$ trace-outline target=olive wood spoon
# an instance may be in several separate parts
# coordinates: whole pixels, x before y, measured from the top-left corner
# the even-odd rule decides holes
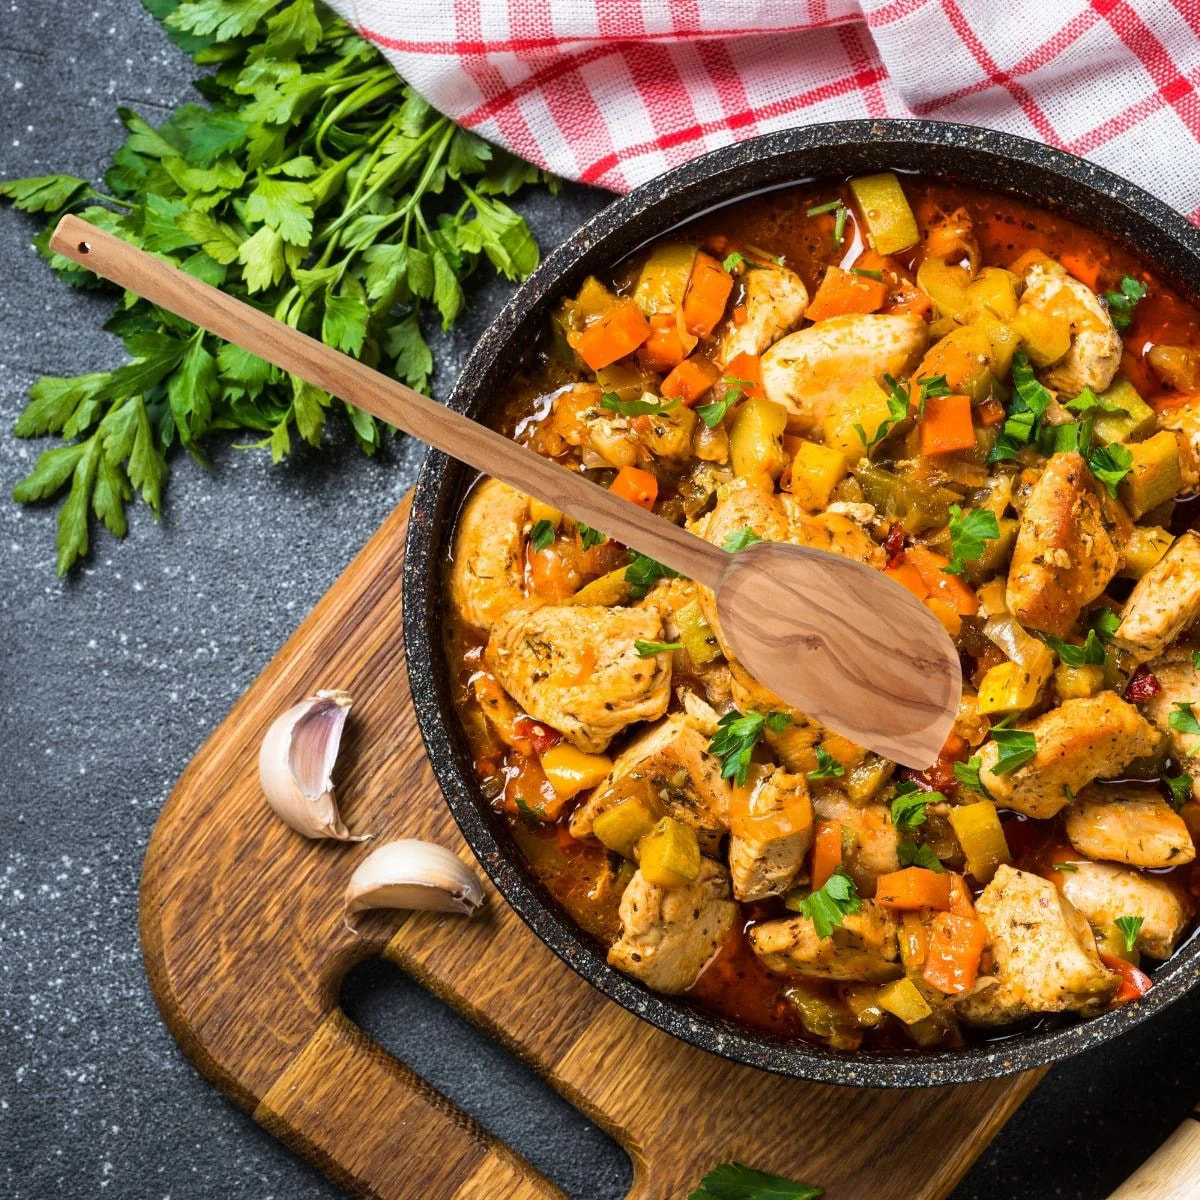
[[[449,455],[563,511],[714,591],[724,637],[752,677],[799,711],[891,759],[921,769],[934,762],[951,727],[961,695],[959,654],[937,619],[919,600],[880,572],[836,554],[784,543],[758,543],[732,555],[489,429],[72,215],[63,217],[49,242],[57,253],[439,449]]]

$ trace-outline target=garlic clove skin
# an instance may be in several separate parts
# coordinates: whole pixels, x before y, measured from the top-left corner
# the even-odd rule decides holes
[[[260,782],[270,807],[282,821],[295,831],[309,838],[354,841],[366,840],[369,835],[352,836],[342,821],[336,803],[331,774],[337,759],[342,733],[352,705],[352,698],[341,690],[322,690],[288,709],[271,725],[260,748],[259,763]]]
[[[416,839],[403,839],[381,845],[370,852],[352,873],[345,894],[345,909],[349,913],[375,908],[431,910],[472,916],[484,904],[485,894],[477,876],[458,857],[440,845]]]

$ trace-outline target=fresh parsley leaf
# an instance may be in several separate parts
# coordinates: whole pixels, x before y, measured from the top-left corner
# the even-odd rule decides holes
[[[1121,406],[1104,401],[1089,387],[1085,387],[1076,398],[1066,403],[1064,407],[1074,413],[1082,415],[1098,409],[1104,412],[1122,412]]]
[[[862,268],[852,267],[849,272],[856,276],[868,278],[881,282],[883,281],[883,274],[882,270],[863,269]]]
[[[662,653],[677,651],[683,648],[682,642],[643,641],[639,639],[634,642],[635,652],[642,657],[650,657]]]
[[[530,535],[530,543],[535,551],[540,551],[545,549],[553,543],[555,536],[555,527],[549,519],[540,519],[533,525]]]
[[[681,402],[676,398],[668,400],[639,398],[631,399],[623,399],[615,393],[604,393],[599,403],[602,408],[622,416],[629,417],[648,415],[660,415],[678,408]]]
[[[722,266],[725,271],[731,273],[735,273],[745,262],[745,258],[740,252],[734,251],[727,256],[722,262]]]
[[[1091,627],[1103,643],[1112,642],[1120,626],[1122,619],[1120,615],[1110,608],[1104,606],[1097,609],[1091,623]]]
[[[1148,285],[1127,275],[1122,278],[1118,291],[1109,291],[1105,296],[1115,327],[1119,330],[1126,330],[1131,322],[1133,310],[1137,304],[1147,293]]]
[[[1200,671],[1200,650],[1193,650],[1191,653],[1192,664],[1194,669]]]
[[[764,714],[753,711],[743,713],[735,709],[721,716],[718,727],[708,746],[708,752],[722,760],[722,778],[733,779],[738,785],[745,784],[753,750],[763,735],[765,728],[778,733],[793,721],[790,714],[779,712]]]
[[[750,527],[742,527],[729,533],[723,541],[723,549],[728,552],[735,553],[753,545],[761,543],[764,539],[760,538]]]
[[[1144,922],[1144,917],[1140,915],[1127,915],[1116,918],[1115,923],[1122,935],[1126,951],[1130,952],[1134,951],[1138,935]]]
[[[845,916],[858,912],[862,905],[853,880],[839,866],[820,889],[814,891],[799,901],[795,909],[812,921],[818,937],[822,939],[830,936],[834,929],[841,926]]]
[[[1063,873],[1078,873],[1078,865],[1067,862],[1057,862],[1051,864],[1051,869]]]
[[[586,551],[603,543],[606,539],[603,533],[581,522],[577,522],[577,531],[579,535],[582,549]]]
[[[736,1161],[719,1165],[702,1179],[699,1188],[689,1194],[688,1200],[817,1200],[824,1195],[824,1189],[794,1182],[782,1177],[754,1169]]]
[[[940,793],[922,791],[909,781],[904,781],[904,784],[897,785],[896,794],[891,804],[891,814],[893,825],[899,833],[904,834],[912,832],[927,820],[926,808],[929,803],[944,799]]]
[[[1037,381],[1026,353],[1019,349],[1013,357],[1012,376],[1014,387],[1014,398],[998,440],[988,455],[988,462],[1002,461],[1016,458],[1020,450],[1035,440],[1041,419],[1052,399],[1050,392]]]
[[[950,395],[951,391],[945,373],[934,377],[924,378],[917,381],[919,388],[919,403],[923,411],[925,401],[932,397],[941,397]]]
[[[716,428],[723,420],[733,401],[728,395],[720,400],[699,406],[694,410],[708,428]]]
[[[949,508],[949,531],[953,555],[949,564],[941,569],[945,573],[960,575],[966,574],[966,563],[978,560],[985,551],[987,542],[999,536],[999,526],[995,513],[986,509],[972,509],[964,514],[959,504],[952,504]]]
[[[994,726],[990,734],[999,748],[1000,754],[991,771],[996,775],[1003,775],[1012,773],[1035,756],[1037,752],[1036,736],[1031,732]]]
[[[57,174],[4,181],[0,181],[0,196],[10,200],[16,208],[29,213],[48,212],[58,212],[67,207],[77,195],[85,189],[91,192],[89,185],[84,179],[69,175]]]
[[[1168,724],[1170,728],[1178,732],[1191,735],[1200,734],[1200,723],[1193,710],[1193,702],[1174,702],[1173,710],[1168,717]],[[1200,751],[1199,745],[1189,753],[1193,756]]]
[[[959,784],[990,799],[991,795],[981,781],[980,774],[981,761],[979,755],[973,755],[965,762],[954,762],[952,766],[953,775]]]
[[[1096,479],[1103,483],[1110,496],[1116,499],[1118,486],[1132,468],[1133,458],[1128,448],[1118,443],[1099,447],[1091,451],[1087,458],[1088,465]]]
[[[1193,778],[1191,774],[1182,771],[1178,776],[1164,776],[1163,778],[1169,790],[1173,807],[1178,811],[1192,796]]]
[[[1095,629],[1089,629],[1086,639],[1082,645],[1069,644],[1052,635],[1044,635],[1044,640],[1057,655],[1063,664],[1070,667],[1078,667],[1086,665],[1102,665],[1105,661],[1105,652],[1104,647]]]
[[[945,873],[945,868],[930,846],[916,842],[910,838],[904,837],[899,840],[897,847],[897,856],[901,867],[916,866],[939,873]]]
[[[845,776],[845,767],[822,746],[816,747],[817,767],[813,770],[806,773],[806,777],[810,780],[828,779]]]
[[[633,599],[642,599],[659,579],[680,578],[680,573],[638,552],[634,552],[633,558],[625,570],[625,580],[630,585]]]

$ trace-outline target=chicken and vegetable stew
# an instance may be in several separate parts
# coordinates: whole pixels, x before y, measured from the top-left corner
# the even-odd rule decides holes
[[[463,505],[447,575],[447,642],[460,712],[486,798],[507,816],[533,871],[618,968],[646,985],[758,1030],[846,1049],[944,1048],[1038,1022],[1096,1015],[1151,988],[1145,967],[1170,956],[1193,928],[1200,878],[1193,865],[1200,807],[1190,759],[1200,746],[1200,518],[1190,498],[1200,490],[1200,315],[1118,242],[1014,198],[938,181],[884,173],[748,198],[669,235],[562,302],[509,394],[502,428],[538,452],[734,553],[759,540],[788,541],[849,556],[884,572],[933,610],[961,651],[965,686],[957,721],[936,765],[923,773],[897,767],[788,707],[749,676],[729,649],[707,590],[494,480],[480,480]]]

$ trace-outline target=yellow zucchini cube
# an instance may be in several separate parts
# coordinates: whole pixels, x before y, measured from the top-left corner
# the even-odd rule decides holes
[[[1029,708],[1036,702],[1038,695],[1048,676],[1040,677],[1021,665],[1010,661],[991,668],[985,673],[978,690],[977,711],[982,714],[1018,712]]]
[[[1054,672],[1054,685],[1056,693],[1061,700],[1090,697],[1099,693],[1104,687],[1104,666],[1097,664],[1085,664],[1077,667],[1059,663]]]
[[[681,887],[698,879],[701,858],[696,832],[692,827],[670,817],[664,817],[651,831],[637,842],[637,860],[643,877],[649,882],[665,888]]]
[[[1011,854],[994,804],[986,799],[979,802],[956,807],[950,810],[948,818],[965,856],[967,871],[979,882],[985,884],[991,880],[1000,865],[1011,865]]]
[[[637,843],[653,830],[661,816],[661,812],[647,797],[632,795],[624,798],[598,815],[593,822],[593,834],[606,848],[631,859]]]
[[[1145,440],[1126,446],[1133,459],[1131,469],[1118,486],[1118,497],[1135,520],[1158,506],[1175,497],[1183,488],[1182,473],[1177,436],[1174,431],[1164,430]]]
[[[771,487],[786,466],[786,456],[782,448],[782,438],[787,422],[787,411],[782,405],[759,396],[752,396],[741,406],[730,432],[730,460],[735,476]]]
[[[829,504],[833,490],[845,476],[848,470],[845,455],[836,449],[801,439],[792,457],[790,481],[788,489],[801,505],[809,511],[820,511]]]
[[[925,997],[909,977],[903,977],[881,987],[875,999],[879,1007],[895,1016],[909,1026],[932,1016],[932,1009]]]
[[[915,245],[920,236],[917,222],[897,176],[890,171],[851,180],[850,187],[860,211],[870,246],[881,255],[891,255]]]
[[[1068,353],[1071,343],[1071,327],[1069,319],[1065,315],[1046,313],[1029,305],[1020,309],[1011,324],[1033,365],[1039,369],[1050,366]]]
[[[1125,562],[1118,574],[1125,578],[1139,579],[1144,575],[1164,556],[1174,540],[1173,536],[1168,530],[1158,526],[1134,526],[1125,545]]]
[[[705,619],[698,601],[692,601],[677,611],[676,619],[679,629],[679,639],[694,664],[702,665],[712,661],[721,653],[719,645],[711,628]]]
[[[569,799],[581,791],[594,787],[607,777],[612,768],[612,760],[608,756],[588,754],[564,742],[560,742],[540,755],[541,768],[561,801]]]
[[[849,465],[857,462],[866,454],[866,444],[854,426],[859,426],[871,440],[882,423],[891,419],[887,394],[877,382],[868,379],[862,381],[841,396],[825,416],[822,423],[823,439],[826,447],[840,452]]]
[[[1142,398],[1128,378],[1119,374],[1110,385],[1099,397],[1103,405],[1119,411],[1098,411],[1093,428],[1096,439],[1105,444],[1128,441],[1142,437],[1152,432],[1156,425],[1155,413]]]

